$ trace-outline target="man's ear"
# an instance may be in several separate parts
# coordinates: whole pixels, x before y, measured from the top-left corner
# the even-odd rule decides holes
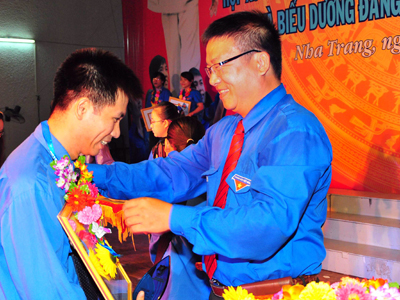
[[[89,112],[93,109],[93,105],[91,101],[86,97],[82,97],[77,100],[76,101],[74,105],[74,110],[76,117],[78,120],[82,120],[85,116],[87,116]]]
[[[270,61],[270,57],[268,53],[266,52],[261,52],[256,54],[257,58],[257,65],[259,72],[260,75],[265,75],[269,71],[271,66]]]

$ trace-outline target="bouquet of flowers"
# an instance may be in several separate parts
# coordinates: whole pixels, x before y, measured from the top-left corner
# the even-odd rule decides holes
[[[230,287],[224,291],[223,298],[226,300],[250,300],[261,299],[276,300],[280,299],[289,300],[359,300],[400,300],[399,284],[395,282],[388,283],[388,280],[382,279],[366,279],[360,280],[356,278],[342,277],[340,282],[332,284],[325,282],[311,282],[305,286],[298,284],[293,286],[289,285],[283,286],[280,292],[270,296],[255,296],[239,286],[237,289]]]
[[[104,237],[104,235],[112,231],[105,227],[109,222],[118,227],[119,231],[128,231],[122,219],[122,204],[116,205],[109,201],[103,201],[96,186],[92,182],[93,177],[91,172],[88,172],[84,156],[80,156],[75,162],[71,162],[68,156],[64,156],[61,160],[55,160],[50,164],[58,177],[56,181],[57,186],[66,192],[64,198],[66,205],[70,207],[72,214],[68,221],[74,231],[80,239],[86,250],[91,261],[100,275],[108,280],[114,279],[117,272],[117,264],[119,255],[113,250]]]

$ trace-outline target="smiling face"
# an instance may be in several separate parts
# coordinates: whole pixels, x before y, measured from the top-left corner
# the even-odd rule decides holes
[[[93,104],[90,104],[87,114],[85,118],[84,128],[82,128],[81,145],[80,152],[85,155],[90,155],[94,156],[98,154],[101,149],[103,149],[106,144],[110,142],[112,138],[118,138],[120,135],[120,121],[125,115],[128,102],[128,98],[124,93],[119,90],[117,93],[115,105],[111,105],[105,106],[101,109],[94,108]]]
[[[181,76],[180,79],[180,85],[181,85],[183,89],[190,88],[192,82],[185,78]]]
[[[249,111],[260,99],[258,93],[260,87],[259,83],[257,63],[254,52],[250,54],[245,55],[222,66],[216,73],[212,73],[209,79],[210,84],[216,88],[219,94],[225,108],[240,114],[244,117]],[[207,67],[243,53],[244,52],[237,48],[233,38],[213,38],[208,43],[206,48],[207,62]]]

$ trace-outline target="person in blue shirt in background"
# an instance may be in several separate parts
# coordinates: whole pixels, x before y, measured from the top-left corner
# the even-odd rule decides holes
[[[321,227],[325,223],[327,212],[327,194],[331,179],[332,148],[327,134],[315,115],[297,103],[281,83],[282,64],[281,43],[278,31],[266,14],[246,11],[232,14],[214,21],[203,34],[203,41],[206,45],[206,71],[211,85],[215,87],[225,108],[237,114],[224,117],[208,129],[202,140],[180,152],[173,151],[166,157],[134,165],[116,163],[110,166],[94,166],[89,168],[94,172],[96,184],[108,196],[119,199],[132,199],[124,204],[125,221],[132,233],[161,233],[169,230],[175,234],[185,237],[193,246],[193,252],[203,256],[202,268],[206,271],[205,256],[216,254],[217,268],[210,281],[212,292],[208,295],[202,295],[203,299],[219,299],[225,286],[242,286],[256,296],[277,293],[283,284],[300,282],[305,284],[316,279],[326,254]],[[234,132],[240,122],[244,128],[244,141],[241,155],[235,168],[226,179],[228,189],[225,209],[213,206]],[[207,190],[207,205],[191,207],[177,204],[182,201],[196,197]]]
[[[148,108],[156,105],[162,102],[168,102],[171,95],[172,95],[170,91],[166,88],[164,86],[166,80],[166,76],[160,72],[156,72],[151,75],[151,78],[153,89],[149,89],[146,95],[145,107]],[[152,149],[156,145],[159,140],[157,137],[156,138],[151,130],[149,133],[149,149]]]
[[[54,82],[54,96],[49,120],[39,124],[36,129],[8,158],[0,170],[0,299],[39,299],[97,299],[100,294],[93,282],[88,283],[92,291],[85,290],[76,269],[79,263],[85,268],[78,255],[72,253],[70,242],[57,217],[65,202],[64,198],[65,190],[57,186],[55,170],[49,164],[66,156],[75,161],[81,154],[95,156],[113,139],[120,135],[119,123],[125,114],[129,98],[134,99],[140,96],[141,91],[140,82],[130,69],[119,59],[109,52],[92,48],[79,50],[71,54],[58,69]]]
[[[180,92],[179,99],[191,102],[190,110],[187,116],[193,116],[197,117],[200,122],[203,117],[204,103],[203,105],[202,97],[199,91],[195,89],[194,82],[194,77],[192,73],[188,72],[182,72],[180,79],[180,84],[182,88]]]
[[[148,90],[148,91],[146,95],[146,101],[145,106],[146,108],[151,107],[158,104],[163,101],[169,101],[170,96],[172,95],[170,91],[166,88],[165,89],[164,85],[166,78],[164,74],[160,72],[157,72],[152,75],[152,83],[153,89]]]

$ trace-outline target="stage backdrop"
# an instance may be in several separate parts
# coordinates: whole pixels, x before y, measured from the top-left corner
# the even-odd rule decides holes
[[[199,41],[201,35],[209,24],[216,19],[235,12],[256,9],[268,14],[273,19],[282,35],[283,51],[283,67],[282,82],[297,101],[313,112],[323,124],[331,140],[334,155],[332,188],[340,188],[388,193],[400,193],[400,54],[400,0],[344,0],[314,1],[298,0],[291,1],[277,0],[273,1],[259,0],[122,0],[126,43],[126,61],[141,79],[145,90],[151,88],[149,69],[162,71],[168,75],[168,86],[175,95],[179,92],[179,73],[197,67],[205,80],[205,48]],[[206,90],[214,97],[216,91],[205,81]]]

